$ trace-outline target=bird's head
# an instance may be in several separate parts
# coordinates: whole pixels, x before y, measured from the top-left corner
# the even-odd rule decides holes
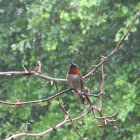
[[[71,63],[71,64],[68,74],[79,75],[80,73],[78,65],[74,63]]]

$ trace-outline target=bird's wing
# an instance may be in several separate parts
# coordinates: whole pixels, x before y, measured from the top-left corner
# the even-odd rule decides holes
[[[83,93],[84,91],[84,82],[82,76],[82,74],[80,74],[81,76],[80,75],[81,87]]]

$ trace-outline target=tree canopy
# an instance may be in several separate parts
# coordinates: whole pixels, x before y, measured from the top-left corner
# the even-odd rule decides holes
[[[117,0],[73,0],[38,0],[34,1],[30,0],[0,0],[0,53],[0,71],[19,71],[23,70],[22,66],[35,70],[35,64],[38,59],[42,64],[42,73],[52,77],[65,78],[72,59],[74,50],[77,48],[78,52],[76,59],[76,63],[78,64],[83,75],[87,74],[93,67],[90,65],[97,65],[100,61],[100,55],[108,55],[115,47],[118,42],[126,32],[136,14],[140,8],[140,4],[139,0]],[[84,116],[82,120],[77,121],[76,125],[80,134],[90,140],[93,139],[109,140],[122,139],[120,140],[140,139],[140,114],[139,110],[140,102],[140,71],[140,60],[140,19],[138,19],[132,29],[130,33],[116,53],[104,64],[105,80],[104,90],[106,94],[103,97],[103,113],[110,115],[114,113],[117,108],[121,108],[119,115],[120,119],[117,123],[118,130],[114,129],[109,125],[102,128],[98,127],[99,121],[93,118],[91,114]],[[56,98],[48,102],[14,107],[0,104],[0,138],[3,139],[7,137],[12,133],[18,133],[25,130],[25,124],[27,121],[30,123],[28,131],[38,133],[54,126],[58,121],[62,121],[65,114],[59,107]],[[16,97],[20,101],[28,101],[47,98],[56,93],[56,87],[48,81],[36,78],[37,77],[5,77],[0,80],[0,99],[11,102],[16,102]],[[42,139],[60,140],[68,140],[79,139],[79,138],[72,128],[71,123],[67,123],[58,129],[46,135],[45,134]],[[60,101],[63,104],[67,104],[67,108],[71,107],[71,116],[75,117],[81,112],[86,110],[73,94],[68,93],[61,96]],[[95,94],[99,93],[99,88],[101,80],[100,72],[100,68],[95,75],[85,80],[85,85],[90,89],[91,93]],[[59,87],[60,91],[68,88],[68,85],[60,82]],[[91,97],[91,101],[96,104],[98,104],[97,98]],[[25,140],[26,138],[22,136],[21,140]],[[28,139],[30,140],[35,139],[30,137]]]

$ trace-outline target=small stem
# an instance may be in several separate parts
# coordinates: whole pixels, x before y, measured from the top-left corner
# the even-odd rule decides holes
[[[57,96],[58,96],[64,93],[72,90],[73,89],[67,89],[65,90],[50,97],[46,99],[39,100],[26,102],[12,103],[7,102],[3,101],[0,101],[0,103],[10,105],[22,105],[36,103],[45,102],[50,100]]]
[[[85,79],[89,77],[93,74],[96,73],[97,69],[110,57],[112,56],[121,45],[125,39],[126,37],[129,33],[131,29],[135,23],[135,22],[139,16],[140,14],[140,10],[139,10],[134,19],[132,22],[132,23],[123,37],[116,47],[114,48],[110,54],[107,54],[109,55],[105,57],[93,70],[84,76],[82,77]]]
[[[82,136],[80,134],[77,130],[75,125],[69,113],[69,111],[66,111],[64,107],[60,104],[60,100],[58,95],[57,98],[58,96],[58,102],[59,106],[63,111],[66,115],[68,115],[70,120],[72,124],[72,126],[75,131],[80,138],[82,140],[83,140]],[[58,93],[59,92],[58,85],[57,81],[56,83],[56,88]]]
[[[101,80],[100,93],[104,92],[103,91],[104,81],[104,74],[103,63],[101,66]],[[102,110],[102,96],[103,95],[99,96],[99,110]],[[102,59],[101,58],[101,60],[102,60]]]

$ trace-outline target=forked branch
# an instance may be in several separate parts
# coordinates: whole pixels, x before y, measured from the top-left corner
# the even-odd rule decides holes
[[[112,52],[105,57],[104,56],[104,60],[103,58],[102,61],[97,65],[96,66],[93,70],[83,77],[85,79],[92,75],[96,73],[97,69],[110,57],[114,54],[121,45],[129,33],[136,21],[140,15],[140,10],[139,10],[131,24],[126,33],[123,37],[122,39],[118,44],[112,51]]]
[[[0,101],[0,103],[10,105],[17,106],[21,105],[30,104],[36,103],[45,102],[50,100],[53,99],[53,98],[58,96],[62,94],[72,90],[73,89],[67,89],[54,95],[46,99],[39,100],[26,102],[20,102],[19,100],[15,103],[11,103],[3,101]]]
[[[58,104],[59,106],[65,114],[67,117],[68,115],[68,117],[70,120],[72,124],[72,126],[75,131],[80,138],[82,140],[83,140],[82,136],[81,136],[76,127],[76,126],[73,121],[70,115],[70,107],[68,111],[65,110],[65,106],[67,105],[62,106],[60,102],[59,96],[57,96],[58,98]],[[59,93],[58,84],[57,82],[56,85],[57,93]]]
[[[55,130],[61,126],[69,122],[71,122],[71,120],[66,117],[65,117],[64,121],[61,122],[57,124],[53,127],[49,129],[44,131],[45,132],[37,133],[29,133],[25,132],[17,134],[12,134],[12,136],[9,136],[11,137],[5,139],[5,140],[9,140],[16,139],[22,136],[35,137],[35,138],[38,137],[42,136],[50,132]],[[86,112],[79,116],[72,119],[72,121],[75,121],[80,119],[89,113],[89,111]]]
[[[38,73],[37,73],[34,71],[29,71],[31,72],[27,71],[10,71],[8,72],[0,72],[0,77],[7,76],[14,76],[12,75],[19,76],[33,76],[41,78],[46,80],[53,81],[61,82],[65,82],[68,80],[66,79],[53,78],[48,76],[42,75]],[[112,51],[109,55],[108,53],[108,56],[107,56],[97,65],[96,66],[93,70],[84,76],[82,77],[85,79],[92,75],[96,73],[97,69],[110,57],[114,54],[121,45],[129,33],[131,29],[135,23],[137,19],[140,15],[140,10],[139,10],[134,19],[132,22],[132,23],[128,29],[126,33],[122,39],[118,44]]]
[[[128,34],[133,26],[135,22],[140,15],[140,9],[129,28],[127,32],[122,39],[118,44],[112,51],[112,52],[105,57],[103,57],[99,64],[90,72],[82,78],[86,79],[96,72],[99,67],[101,66],[102,72],[102,78],[100,90],[99,99],[99,108],[98,108],[94,105],[91,104],[88,111],[85,113],[77,117],[72,119],[69,113],[69,111],[66,111],[64,107],[60,104],[59,98],[59,94],[60,95],[73,89],[68,89],[61,92],[58,91],[58,87],[56,85],[57,89],[57,94],[54,95],[46,99],[33,101],[25,102],[21,102],[18,100],[17,99],[17,103],[10,103],[2,101],[0,101],[0,103],[17,106],[20,105],[35,103],[44,102],[48,101],[54,98],[54,97],[58,97],[58,103],[60,107],[64,112],[66,116],[64,120],[58,124],[54,125],[55,126],[43,132],[35,134],[31,133],[28,133],[26,128],[26,132],[21,133],[17,134],[14,135],[14,134],[5,140],[10,140],[18,138],[22,136],[26,136],[37,137],[42,136],[56,129],[66,123],[71,122],[74,129],[81,139],[83,139],[80,135],[75,126],[74,121],[81,119],[82,117],[86,115],[91,111],[96,119],[101,119],[103,120],[103,124],[99,125],[101,127],[106,126],[104,125],[108,122],[112,124],[114,128],[118,128],[115,126],[115,122],[118,121],[118,118],[116,119],[113,118],[118,114],[120,109],[118,109],[114,115],[108,116],[103,116],[102,111],[102,94],[104,94],[103,89],[104,82],[103,63],[110,57],[115,53],[125,39]],[[17,75],[18,76],[34,76],[47,80],[58,82],[58,81],[62,82],[66,82],[68,80],[64,79],[54,78],[46,76],[41,74],[41,65],[40,61],[37,61],[37,69],[34,71],[24,69],[24,71],[18,71],[4,72],[0,72],[0,77],[7,76]],[[94,96],[92,94],[88,94],[85,96],[90,96],[90,95]],[[99,115],[97,117],[96,113],[97,111]],[[74,61],[74,58],[73,59]]]

